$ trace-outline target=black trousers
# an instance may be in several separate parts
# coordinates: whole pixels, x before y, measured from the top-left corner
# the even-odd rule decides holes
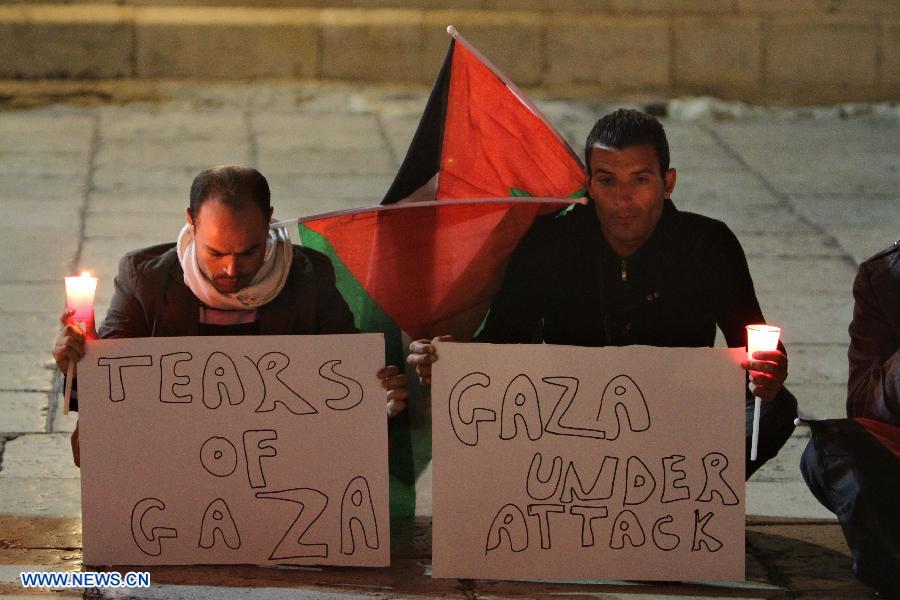
[[[837,516],[852,555],[852,569],[859,580],[873,587],[887,598],[900,598],[900,460],[868,434],[863,427],[851,419],[837,419],[811,423],[812,436],[802,456],[800,466],[802,474],[810,490],[820,503]]]

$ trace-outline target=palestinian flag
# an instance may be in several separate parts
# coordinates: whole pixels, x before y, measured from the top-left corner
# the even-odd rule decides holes
[[[460,36],[454,36],[407,154],[394,181],[379,207],[339,212],[300,220],[301,243],[327,254],[335,267],[338,287],[354,313],[359,330],[385,333],[387,362],[402,365],[404,361],[403,331],[413,339],[452,333],[457,339],[469,339],[476,333],[501,282],[506,261],[537,215],[555,212],[586,193],[586,173],[578,157],[519,90]],[[430,458],[430,422],[425,418],[419,429],[409,427],[410,411],[406,411],[392,421],[391,464],[392,484],[392,514],[411,515],[414,506],[413,481]]]
[[[837,515],[852,555],[854,572],[860,580],[874,587],[888,597],[900,597],[900,512],[900,428],[878,421],[863,418],[810,421],[811,440],[803,456],[803,474],[812,492],[823,505]]]
[[[515,202],[528,197],[564,199],[585,196],[586,170],[570,147],[515,86],[458,35],[452,42],[406,157],[381,205],[403,210],[350,211],[303,222],[299,228],[303,244],[327,253],[338,270],[338,286],[356,315],[358,327],[364,331],[404,330],[412,339],[449,333],[460,339],[471,338],[482,321],[501,280],[504,264],[537,215],[557,211],[569,202]],[[445,202],[463,199],[496,199],[492,202]]]

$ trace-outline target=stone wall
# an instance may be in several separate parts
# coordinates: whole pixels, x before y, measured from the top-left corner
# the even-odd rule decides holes
[[[449,43],[444,27],[452,23],[517,83],[563,93],[678,95],[713,95],[753,102],[798,104],[899,99],[900,95],[900,0],[462,0],[410,2],[401,0],[340,1],[284,0],[250,3],[237,0],[124,0],[57,4],[14,2],[0,3],[0,79],[96,79],[153,78],[246,79],[275,78],[430,83]]]

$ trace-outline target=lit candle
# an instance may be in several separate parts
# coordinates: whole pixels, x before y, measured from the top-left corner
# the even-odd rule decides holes
[[[759,351],[770,351],[778,349],[778,344],[782,330],[779,327],[763,324],[746,325],[747,337],[747,352],[748,360],[753,360],[753,353]],[[751,460],[757,460],[758,450],[758,444],[759,424],[761,405],[761,399],[757,396],[755,399],[753,424],[751,444]]]
[[[74,324],[86,333],[93,329],[94,315],[94,302],[97,283],[98,279],[85,271],[79,276],[66,276],[65,280],[67,304],[67,308],[74,310],[74,314],[67,319],[69,323]],[[63,413],[68,414],[71,392],[72,381],[74,376],[74,361],[70,361],[68,366],[64,397]]]
[[[65,277],[67,308],[74,309],[75,313],[69,318],[69,322],[75,324],[83,330],[87,332],[88,325],[94,321],[94,300],[98,278],[90,276],[86,271],[79,276],[69,276]]]

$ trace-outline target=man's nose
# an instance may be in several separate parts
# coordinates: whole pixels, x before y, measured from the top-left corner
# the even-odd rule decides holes
[[[237,263],[236,257],[232,256],[227,256],[223,258],[223,271],[226,275],[230,277],[234,277],[237,271],[236,267]]]
[[[622,183],[616,186],[616,199],[618,203],[625,204],[630,204],[633,198],[633,190],[631,185],[626,183]]]

